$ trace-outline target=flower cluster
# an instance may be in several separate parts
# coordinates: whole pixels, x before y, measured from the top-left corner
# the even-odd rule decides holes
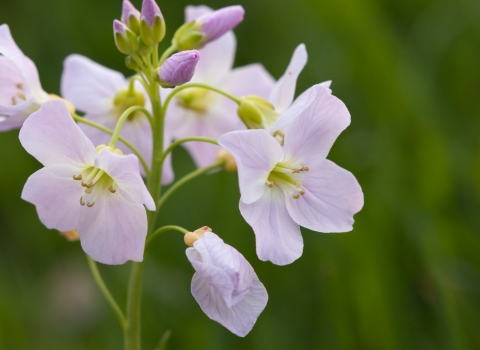
[[[307,62],[306,46],[302,44],[296,48],[284,74],[277,81],[259,63],[233,68],[236,42],[232,29],[244,19],[242,6],[231,6],[215,11],[205,6],[187,6],[185,23],[174,33],[171,46],[160,55],[157,47],[166,35],[166,24],[160,8],[153,0],[144,0],[140,12],[128,0],[124,0],[121,19],[113,22],[113,37],[119,51],[124,54],[126,66],[135,72],[130,78],[77,54],[65,58],[61,84],[62,97],[46,93],[41,87],[36,66],[17,47],[6,24],[0,26],[0,132],[20,128],[20,142],[44,167],[31,175],[24,187],[22,198],[35,205],[41,222],[48,228],[58,230],[71,241],[78,237],[85,252],[94,260],[106,264],[122,264],[130,260],[141,263],[149,241],[168,229],[181,231],[188,247],[186,254],[196,272],[191,283],[192,294],[206,315],[239,336],[246,336],[267,304],[268,295],[252,267],[238,251],[225,243],[207,226],[192,232],[177,226],[167,226],[155,229],[155,222],[162,206],[172,193],[185,182],[216,169],[237,170],[241,195],[239,210],[255,233],[258,258],[279,265],[290,264],[302,255],[303,243],[300,226],[319,232],[344,232],[352,230],[353,216],[363,207],[363,194],[355,176],[326,158],[338,135],[350,124],[350,115],[345,105],[330,90],[330,81],[317,84],[294,99],[297,79]],[[173,183],[175,178],[171,162],[171,151],[180,144],[184,145],[199,169],[176,182],[162,195],[162,185]],[[130,327],[140,322],[127,313],[126,338],[134,337]],[[133,281],[137,281],[140,269],[134,269]]]

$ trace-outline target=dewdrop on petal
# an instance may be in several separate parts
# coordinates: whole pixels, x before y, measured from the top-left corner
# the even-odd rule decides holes
[[[204,226],[192,232],[189,232],[184,235],[184,240],[186,245],[190,247],[193,247],[194,242],[203,237],[205,232],[212,232],[211,228],[207,226]]]
[[[216,159],[219,161],[224,161],[223,168],[225,171],[229,172],[233,172],[237,171],[237,165],[235,160],[231,154],[226,150],[222,148],[217,154]]]

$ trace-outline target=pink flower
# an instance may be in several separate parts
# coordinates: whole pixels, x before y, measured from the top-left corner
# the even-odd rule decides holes
[[[65,104],[59,100],[44,103],[41,108],[27,119],[20,132],[20,140],[24,148],[45,166],[29,177],[22,193],[22,198],[35,205],[41,221],[48,228],[63,232],[77,229],[84,251],[94,259],[104,264],[122,264],[129,260],[142,261],[147,227],[147,218],[144,205],[150,210],[155,210],[155,205],[140,176],[138,166],[138,159],[133,155],[120,155],[105,148],[97,151],[93,144],[74,122]]]
[[[35,64],[27,57],[23,54],[14,41],[11,35],[8,25],[4,24],[0,26],[0,55],[0,75],[0,131],[6,131],[21,127],[26,118],[33,112],[37,110],[45,102],[52,98],[42,89]]]
[[[204,36],[203,44],[206,44],[215,40],[216,40],[229,31],[236,27],[239,23],[243,21],[245,11],[242,6],[237,5],[235,6],[228,6],[212,12],[205,13],[195,19],[198,24],[200,24],[200,31]]]
[[[338,135],[350,124],[350,115],[344,104],[337,98],[331,95],[331,91],[323,86],[317,85],[309,90],[311,102],[289,125],[285,134],[283,148],[277,140],[264,130],[235,131],[220,137],[219,144],[232,154],[238,166],[239,182],[241,195],[240,210],[246,221],[253,227],[256,237],[258,257],[262,260],[269,260],[278,265],[289,264],[301,256],[303,249],[303,242],[299,225],[314,231],[325,232],[344,232],[352,230],[353,216],[363,207],[363,194],[355,176],[325,158]]]
[[[184,51],[175,54],[166,59],[162,66],[158,69],[158,73],[162,86],[167,84],[167,87],[174,87],[189,82],[192,78],[195,72],[195,68],[200,58],[199,52],[196,50],[190,50]]]
[[[146,94],[140,84],[135,84],[135,93],[132,97],[127,94],[129,82],[122,74],[100,65],[81,55],[70,55],[65,59],[61,88],[63,96],[74,103],[79,110],[85,113],[86,118],[114,130],[120,116],[129,106],[145,104],[146,108],[150,108]],[[135,112],[127,119],[120,133],[135,146],[148,162],[152,159],[152,133],[150,124],[145,116],[140,112]],[[111,136],[99,130],[87,125],[81,124],[80,127],[94,144],[108,144]],[[174,176],[171,164],[171,157],[168,157],[164,164],[162,183],[167,184],[173,181]],[[131,153],[130,149],[119,141],[118,147],[126,154]],[[167,132],[164,139],[166,148],[170,144],[171,138]]]
[[[245,129],[243,124],[236,114],[237,104],[214,92],[199,88],[190,88],[178,93],[174,98],[168,108],[167,115],[167,120],[174,138],[178,139],[191,136],[200,136],[216,138],[229,131]],[[261,64],[254,64],[232,69],[236,48],[236,40],[234,34],[230,31],[223,36],[199,51],[201,59],[196,66],[195,74],[191,81],[208,84],[219,88],[237,96],[252,94],[267,98],[274,84],[274,80]],[[189,142],[184,145],[192,156],[197,166],[202,167],[213,163],[220,148],[212,144],[197,142]],[[204,6],[187,6],[186,11],[186,22],[213,11],[209,8]],[[162,88],[162,94],[164,98],[169,94],[170,90]]]
[[[264,309],[267,303],[268,295],[265,288],[246,259],[234,248],[226,244],[214,232],[205,232],[203,237],[195,241],[193,248],[188,248],[186,253],[196,272],[192,279],[191,290],[194,297],[208,317],[218,322],[235,334],[243,337],[249,333],[260,314]]]

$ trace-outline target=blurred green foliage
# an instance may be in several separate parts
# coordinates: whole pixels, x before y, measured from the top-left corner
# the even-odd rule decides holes
[[[356,0],[334,1],[306,0],[241,0],[247,14],[244,22],[235,30],[238,40],[237,66],[260,61],[277,79],[283,72],[297,43],[306,42],[310,60],[298,83],[297,93],[316,83],[331,79],[334,94],[344,101],[352,114],[352,124],[340,137],[328,157],[355,174],[365,193],[365,208],[357,215],[353,233],[325,234],[304,231],[305,247],[303,257],[285,268],[257,260],[253,233],[238,211],[239,194],[236,174],[216,173],[186,185],[167,205],[161,217],[161,224],[178,224],[193,230],[206,224],[247,257],[270,293],[270,301],[251,333],[245,338],[236,337],[204,315],[189,292],[193,270],[184,255],[185,244],[177,233],[167,233],[156,242],[148,259],[144,285],[143,332],[145,350],[153,348],[167,328],[173,330],[168,349],[222,350],[227,349],[480,349],[480,3],[476,0]],[[122,334],[116,320],[90,276],[84,255],[78,243],[70,243],[40,224],[34,207],[19,198],[27,177],[41,166],[19,146],[17,131],[0,134],[0,349],[122,349]],[[44,90],[58,94],[63,59],[70,53],[81,53],[100,63],[128,74],[112,40],[112,20],[120,17],[121,0],[1,0],[0,23],[8,23],[19,46],[37,64]],[[129,264],[118,267],[101,266],[101,271],[119,301],[124,304]],[[185,0],[159,2],[168,25],[167,39],[182,22]],[[193,163],[183,148],[173,153],[177,177],[193,169]],[[210,0],[206,5],[216,8],[236,3],[231,0]]]

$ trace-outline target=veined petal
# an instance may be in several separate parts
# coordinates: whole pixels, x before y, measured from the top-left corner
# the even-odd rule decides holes
[[[362,209],[364,201],[362,190],[356,179],[351,173],[328,160],[324,160],[319,167],[310,170],[308,174],[303,181],[303,185],[306,191],[304,195],[300,198],[296,200],[286,195],[287,208],[291,216],[298,224],[314,231],[329,233],[330,232],[346,232],[352,230],[353,221],[353,215]]]
[[[27,181],[22,192],[21,198],[35,205],[41,222],[49,229],[55,229],[61,231],[68,231],[77,229],[80,206],[79,200],[84,188],[77,182],[71,178],[59,177],[47,168],[42,168],[30,176]]]
[[[268,188],[260,199],[250,205],[243,202],[243,196],[240,202],[240,210],[242,215],[249,225],[252,226],[256,236],[256,248],[259,259],[263,261],[270,261],[277,265],[286,265],[291,263],[300,257],[303,251],[303,238],[302,238],[299,225],[292,219],[287,209],[284,196],[281,189],[275,188]]]
[[[243,203],[250,204],[260,199],[265,191],[266,186],[265,184],[270,173],[277,163],[283,160],[283,150],[275,138],[274,138],[264,130],[246,130],[242,131],[234,131],[221,136],[218,141],[220,145],[233,155],[238,167],[239,184]]]
[[[302,93],[285,112],[280,115],[274,124],[268,131],[273,134],[277,131],[285,128],[289,125],[315,100],[316,94],[316,86],[313,86]]]
[[[291,104],[294,98],[297,79],[307,62],[308,57],[305,45],[301,43],[295,50],[285,73],[276,83],[269,100],[275,108],[278,113],[281,113],[287,109]]]
[[[61,80],[61,86],[62,96],[73,103],[77,109],[87,113],[101,114],[109,112],[113,106],[113,99],[118,90],[128,87],[128,83],[124,76],[120,73],[105,67],[81,55],[74,54],[67,57],[64,62],[64,69]]]
[[[53,100],[43,104],[41,108],[30,116],[25,122],[20,132],[19,138],[24,148],[45,166],[58,175],[67,177],[74,175],[87,166],[92,165],[97,155],[95,148],[92,143],[73,120],[65,103],[60,100]]]
[[[219,87],[235,96],[255,95],[267,99],[273,88],[275,83],[273,78],[261,64],[251,64],[246,66],[236,68],[227,74],[223,80],[219,83]]]
[[[146,212],[143,204],[130,202],[121,196],[107,194],[98,196],[93,207],[82,206],[80,211],[78,231],[83,249],[89,255],[96,261],[106,264],[115,265],[122,264],[129,260],[137,261],[138,262],[143,260],[145,240],[148,226]]]
[[[285,135],[284,144],[285,160],[295,159],[296,161],[304,164],[309,167],[314,167],[325,159],[334,142],[340,134],[350,123],[350,114],[343,102],[331,94],[331,90],[319,85],[315,85],[316,95],[314,100],[290,125]]]

